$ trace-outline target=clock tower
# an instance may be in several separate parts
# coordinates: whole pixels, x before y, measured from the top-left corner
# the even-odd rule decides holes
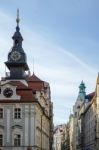
[[[6,77],[8,79],[23,79],[27,76],[26,75],[25,71],[28,71],[29,69],[27,62],[26,55],[22,47],[22,44],[23,38],[20,32],[19,23],[20,19],[19,18],[19,9],[17,12],[17,17],[16,21],[17,23],[16,30],[12,38],[14,42],[13,41],[13,46],[11,50],[8,54],[8,59],[5,63],[7,67],[10,71],[10,76]]]
[[[30,70],[29,69],[26,58],[26,55],[22,47],[22,43],[23,39],[21,33],[20,34],[19,21],[19,11],[17,11],[17,16],[16,23],[17,21],[16,30],[12,38],[13,40],[13,45],[10,52],[8,53],[8,57],[6,62],[5,63],[5,64],[9,70],[10,74],[6,74],[6,77],[2,78],[1,77],[0,84],[0,150],[35,150],[42,150],[52,150],[53,140],[53,102],[52,104],[51,99],[50,85],[49,83],[38,78],[34,73],[31,76],[30,74],[26,75],[26,72]]]

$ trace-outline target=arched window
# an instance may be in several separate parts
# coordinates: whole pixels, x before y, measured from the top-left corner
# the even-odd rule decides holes
[[[13,126],[12,129],[12,145],[17,147],[18,146],[22,146],[22,144],[23,132],[22,128],[19,128],[22,126],[15,125],[17,126]]]
[[[21,146],[21,135],[19,134],[14,134],[14,146]]]

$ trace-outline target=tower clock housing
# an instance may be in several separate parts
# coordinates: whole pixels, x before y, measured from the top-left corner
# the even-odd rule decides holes
[[[21,79],[25,78],[26,74],[25,76],[25,71],[28,71],[29,69],[26,58],[26,55],[22,47],[22,44],[23,38],[20,32],[19,23],[19,19],[17,19],[17,23],[16,32],[14,34],[12,38],[14,42],[12,43],[14,43],[12,48],[8,55],[8,61],[6,62],[5,63],[7,67],[10,71],[10,76],[6,78],[13,79]]]

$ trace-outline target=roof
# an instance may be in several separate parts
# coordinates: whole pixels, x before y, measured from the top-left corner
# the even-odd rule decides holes
[[[27,81],[30,82],[44,82],[40,79],[33,73],[33,75],[27,78]]]
[[[93,93],[89,93],[89,94],[85,96],[85,99],[88,99],[89,101],[95,96],[95,92],[91,92]]]
[[[57,125],[54,129],[54,134],[57,133],[58,130],[60,133],[64,131],[64,126],[66,125],[62,124],[64,125]]]
[[[8,79],[8,81],[6,80],[4,84],[1,85],[4,86],[7,84],[9,84],[16,87],[16,94],[19,96],[21,96],[21,98],[19,101],[18,99],[17,102],[33,102],[38,100],[35,98],[35,91],[41,91],[46,89],[44,89],[45,87],[44,83],[46,83],[40,79],[34,74],[32,76],[28,77],[26,81],[24,80],[25,81],[19,80],[13,80],[9,81]],[[14,99],[8,99],[6,100],[8,101],[11,102],[9,101],[13,102],[11,101],[16,101],[16,100],[17,99],[12,100]],[[6,101],[5,99],[4,102],[6,102]],[[2,101],[1,99],[0,102]]]
[[[40,79],[33,73],[33,75],[28,78],[27,79],[28,84],[29,88],[30,88],[35,91],[40,91],[44,89],[44,81],[43,81]]]
[[[18,98],[17,102],[21,101],[19,102],[21,102],[25,101],[24,102],[28,101],[26,102],[33,102],[35,99],[33,92],[33,91],[28,85],[27,83],[27,86],[24,82],[20,81],[16,81],[12,80],[14,81],[10,81],[2,85],[4,85],[9,84],[13,86],[16,86],[16,93],[18,96],[22,96],[21,97],[20,101]],[[7,99],[7,101],[11,101],[12,102],[13,101],[12,97],[11,99]],[[5,98],[4,103],[6,100]],[[15,98],[14,101],[16,100]],[[1,99],[0,102],[2,101]]]
[[[31,90],[17,90],[17,94],[21,96],[21,101],[25,101],[23,102],[27,101],[31,102],[30,101],[32,102],[35,101],[35,96],[34,98],[33,91]]]
[[[20,81],[10,81],[6,83],[9,84],[10,84],[14,86],[17,86],[17,89],[28,89],[28,84],[27,86],[23,83]]]

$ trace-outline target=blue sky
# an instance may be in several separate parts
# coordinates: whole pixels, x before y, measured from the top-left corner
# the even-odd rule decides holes
[[[35,60],[35,74],[42,79],[49,82],[51,87],[52,100],[54,104],[54,124],[66,123],[69,117],[70,111],[76,100],[78,93],[78,86],[83,79],[86,84],[87,89],[86,90],[87,93],[94,91],[95,89],[97,75],[99,71],[99,8],[99,0],[27,0],[1,0],[0,3],[0,53],[0,62],[1,66],[0,75],[4,76],[5,69],[3,62],[7,60],[7,55],[13,43],[11,38],[15,30],[16,22],[15,23],[16,15],[16,9],[19,8],[20,10],[20,16],[21,20],[20,24],[21,32],[24,38],[23,47],[27,54],[28,62],[31,71],[33,72],[33,57]]]

